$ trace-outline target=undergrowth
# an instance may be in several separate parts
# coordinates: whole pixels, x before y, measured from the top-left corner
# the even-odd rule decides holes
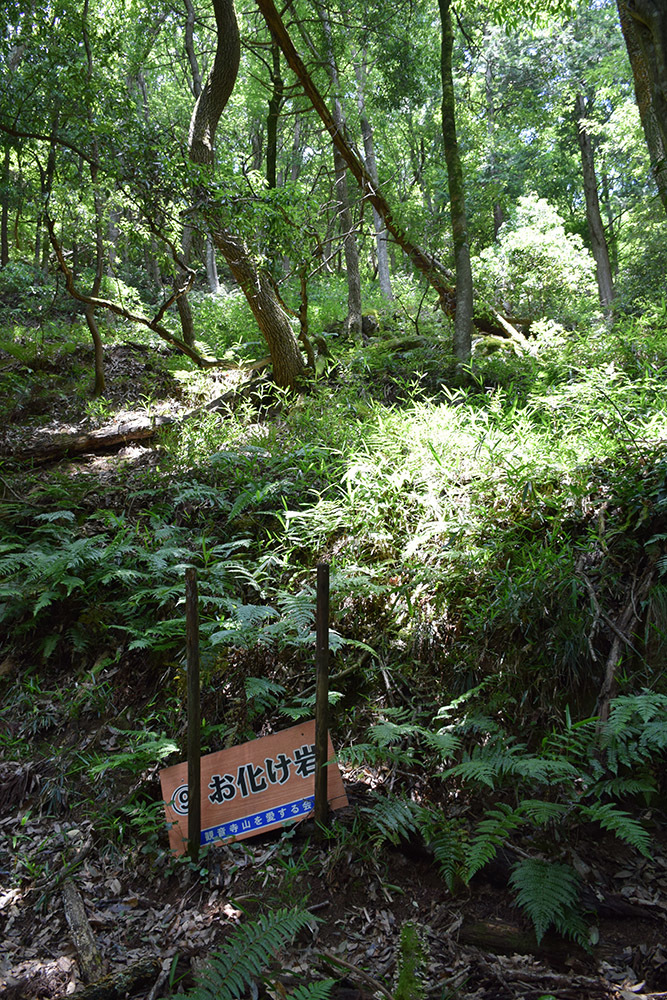
[[[634,815],[638,804],[662,794],[655,765],[665,750],[663,661],[667,629],[667,407],[663,390],[667,356],[665,309],[612,334],[592,331],[586,339],[551,327],[539,333],[532,352],[478,359],[465,380],[447,380],[423,343],[396,353],[388,371],[382,337],[362,349],[340,344],[329,370],[302,397],[257,396],[161,437],[155,467],[124,465],[106,480],[64,472],[24,476],[10,460],[2,467],[3,515],[0,525],[0,659],[21,664],[1,679],[3,701],[17,722],[3,744],[15,755],[28,735],[46,736],[72,720],[110,719],[128,710],[113,676],[142,659],[160,682],[140,717],[126,724],[133,751],[124,756],[88,754],[72,771],[93,770],[106,790],[122,772],[133,780],[131,798],[106,819],[111,828],[134,822],[159,839],[146,784],[155,779],[147,761],[182,747],[184,671],[184,570],[195,565],[199,576],[205,737],[211,750],[311,713],[315,563],[325,559],[331,566],[331,635],[335,725],[351,734],[346,765],[414,775],[421,792],[377,798],[364,820],[378,842],[424,836],[453,890],[520,839],[530,856],[514,861],[511,882],[539,937],[551,925],[586,945],[589,933],[577,903],[579,886],[562,833],[591,823],[643,854],[650,850],[647,832]],[[616,656],[617,695],[606,723],[595,718],[596,701],[619,628],[615,625],[644,576],[650,583],[637,604],[638,622]],[[446,815],[443,786],[486,804],[473,823]],[[30,380],[11,368],[13,393]],[[199,375],[192,380],[193,400],[207,389]]]

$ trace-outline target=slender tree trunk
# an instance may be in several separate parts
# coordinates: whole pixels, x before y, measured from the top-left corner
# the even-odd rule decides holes
[[[301,116],[295,113],[292,147],[291,154],[290,179],[293,184],[297,182],[300,172],[302,164],[301,139]]]
[[[665,211],[667,211],[667,10],[663,0],[617,0],[617,8],[633,74],[636,99],[649,152],[652,170]]]
[[[493,217],[494,239],[498,238],[499,231],[504,221],[504,214],[502,206],[498,200],[497,161],[495,147],[496,113],[493,85],[493,66],[490,52],[487,56],[485,72],[485,91],[487,114],[487,132],[488,158],[490,181],[493,197],[493,204],[492,213]]]
[[[610,187],[609,179],[605,170],[602,174],[601,194],[601,198],[606,218],[606,238],[610,259],[612,274],[612,278],[616,277],[618,273],[618,244],[616,228],[616,222],[611,204]]]
[[[5,267],[9,262],[9,213],[10,191],[10,176],[11,148],[8,142],[5,146],[2,168],[1,183],[1,203],[0,226],[0,267]]]
[[[97,140],[93,141],[93,156],[90,166],[95,218],[95,274],[90,295],[95,298],[99,296],[104,270],[104,251],[102,197],[98,185],[98,151]],[[101,396],[106,389],[103,346],[95,314],[95,307],[88,302],[85,306],[85,315],[94,348],[94,369],[95,373],[94,396]],[[89,43],[87,24],[89,0],[84,0],[82,23],[83,29],[83,38],[87,59],[87,79],[90,84],[93,72],[92,50]],[[90,120],[91,114],[90,108],[87,114]]]
[[[206,265],[208,285],[211,294],[220,294],[220,284],[217,267],[215,245],[211,235],[206,233]]]
[[[347,181],[347,167],[340,150],[335,144],[333,148],[336,190],[339,209],[339,218],[343,235],[343,244],[346,266],[348,290],[348,310],[346,324],[347,331],[355,338],[361,338],[362,322],[362,311],[359,255]],[[345,130],[345,121],[339,96],[340,90],[338,73],[333,46],[328,12],[324,3],[319,0],[318,11],[325,38],[327,67],[334,95],[332,113],[337,129],[343,134]]]
[[[453,31],[450,4],[451,0],[439,0],[442,31],[441,60],[442,95],[442,124],[445,156],[449,187],[450,209],[456,272],[456,308],[454,320],[454,353],[458,360],[465,363],[470,360],[473,311],[473,287],[468,234],[463,173],[456,132],[454,91],[452,69]]]
[[[48,237],[44,231],[44,209],[48,202],[52,189],[56,164],[56,137],[59,119],[59,109],[56,109],[51,120],[51,139],[45,171],[38,165],[40,171],[40,184],[41,192],[40,205],[37,213],[35,239],[35,253],[34,264],[35,268],[41,267],[46,277],[48,270],[49,242]]]
[[[118,223],[119,223],[121,214],[119,209],[113,209],[109,211],[107,230],[108,236],[107,267],[107,274],[112,275],[116,273],[117,267],[118,244],[120,232]]]
[[[180,321],[183,341],[190,347],[194,347],[195,341],[194,326],[192,312],[187,293],[183,293],[176,300],[177,307]]]
[[[93,195],[95,215],[95,275],[90,293],[91,297],[98,297],[100,291],[104,269],[103,217],[101,199],[97,182],[97,165],[91,165],[91,178],[93,186]],[[85,317],[94,347],[94,368],[95,372],[94,395],[99,396],[106,391],[103,345],[96,319],[94,306],[90,304],[85,304]]]
[[[202,89],[202,79],[198,61],[195,53],[194,42],[195,11],[192,0],[185,0],[185,3],[187,15],[185,29],[185,45],[186,53],[190,65],[192,80],[192,92],[194,97],[198,98]]]
[[[270,190],[276,188],[276,175],[278,140],[278,124],[284,98],[284,82],[281,75],[280,64],[280,49],[274,39],[272,45],[272,64],[271,79],[272,89],[268,107],[267,122],[266,167],[267,184]]]
[[[600,210],[597,181],[594,164],[594,153],[591,137],[586,128],[587,111],[585,97],[579,93],[576,99],[575,109],[578,141],[581,153],[583,181],[588,225],[593,256],[596,264],[596,275],[601,307],[607,318],[611,318],[614,289],[609,254]]]
[[[355,61],[355,73],[357,81],[357,92],[360,126],[364,146],[365,164],[369,174],[376,185],[378,184],[378,174],[375,153],[373,132],[366,113],[365,92],[365,85],[367,74],[367,56],[365,48],[362,54],[361,62]],[[379,213],[376,208],[372,206],[374,226],[376,238],[378,279],[382,295],[388,301],[393,301],[389,264],[387,241],[387,230]]]

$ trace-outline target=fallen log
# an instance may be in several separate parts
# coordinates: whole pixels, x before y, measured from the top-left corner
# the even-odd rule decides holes
[[[136,441],[149,439],[154,436],[159,429],[174,423],[174,418],[167,416],[152,417],[140,415],[125,418],[92,431],[70,434],[57,434],[36,442],[30,447],[21,449],[21,458],[39,463],[84,453],[101,451]]]
[[[104,971],[103,960],[86,914],[82,898],[78,890],[72,881],[68,880],[63,885],[62,893],[64,912],[74,946],[77,952],[82,979],[88,983],[98,980]]]
[[[132,965],[127,968],[108,975],[70,994],[64,995],[57,1000],[118,1000],[132,995],[140,989],[152,984],[161,971],[161,961],[156,958],[148,958]]]

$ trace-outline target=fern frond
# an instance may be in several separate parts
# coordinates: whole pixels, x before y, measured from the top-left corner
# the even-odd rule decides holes
[[[443,761],[450,759],[461,749],[462,741],[460,737],[453,732],[444,730],[435,733],[424,731],[423,736],[426,743],[442,757]]]
[[[289,996],[289,1000],[329,1000],[332,988],[336,984],[336,979],[326,979],[318,982],[315,982],[297,987]]]
[[[409,722],[404,723],[400,722],[395,722],[390,719],[382,719],[377,723],[369,727],[369,735],[374,744],[379,747],[387,747],[401,740],[405,737],[411,737],[420,733],[421,729],[413,723]]]
[[[447,779],[459,777],[465,782],[472,782],[486,785],[493,790],[499,775],[499,763],[497,758],[475,756],[444,771],[440,777]]]
[[[656,791],[656,781],[648,775],[638,777],[614,777],[597,781],[590,790],[590,794],[594,795],[596,799],[607,796],[617,799],[630,795],[642,794],[648,796]]]
[[[477,826],[475,835],[464,849],[465,862],[464,869],[464,879],[466,883],[494,857],[498,848],[505,843],[510,833],[526,821],[520,809],[514,809],[505,803],[499,803],[496,807],[488,811],[485,817]]]
[[[197,986],[187,994],[189,1000],[237,1000],[255,977],[259,976],[271,961],[275,953],[300,930],[313,920],[313,916],[306,911],[283,908],[260,916],[250,923],[241,925],[231,932],[222,948],[211,955],[208,966],[197,976]]]
[[[362,744],[354,744],[348,747],[340,748],[337,753],[339,761],[348,764],[353,767],[359,767],[364,765],[393,764],[414,764],[413,754],[396,746],[380,747],[370,743]],[[294,709],[284,709],[285,713],[294,718],[300,718],[312,712],[312,706],[304,710],[297,715]]]
[[[539,859],[528,858],[520,861],[514,866],[509,883],[517,891],[517,901],[533,922],[537,941],[541,941],[547,929],[553,924],[559,932],[565,934],[586,947],[588,943],[585,925],[578,910],[579,890],[578,876],[570,866]]]
[[[568,810],[568,806],[562,803],[548,801],[535,799],[523,799],[520,804],[520,811],[528,818],[540,825],[544,825],[552,820],[562,817]]]
[[[646,857],[651,857],[649,848],[650,842],[650,836],[637,820],[633,819],[629,814],[610,803],[596,803],[591,806],[581,806],[580,811],[582,815],[600,824],[603,828],[612,832],[619,838],[633,847]]]
[[[422,807],[410,800],[396,797],[378,797],[373,806],[363,809],[372,824],[378,831],[382,838],[393,844],[397,844],[402,839],[407,839],[420,829],[423,813]]]
[[[440,871],[450,891],[454,890],[457,877],[460,877],[462,865],[464,860],[464,852],[461,825],[442,816],[442,822],[433,826],[429,842]]]

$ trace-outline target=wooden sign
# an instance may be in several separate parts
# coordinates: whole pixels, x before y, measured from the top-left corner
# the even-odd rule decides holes
[[[244,839],[311,815],[314,807],[315,747],[315,721],[310,721],[273,735],[201,757],[201,845]],[[187,848],[188,826],[188,775],[186,762],[161,770],[160,776],[171,849],[176,854],[183,854]],[[329,736],[328,797],[330,807],[335,810],[347,806],[347,799]]]

